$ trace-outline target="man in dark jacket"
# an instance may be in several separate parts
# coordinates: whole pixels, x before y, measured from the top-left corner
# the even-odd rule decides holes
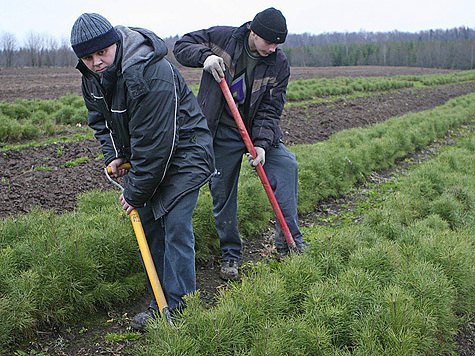
[[[217,174],[210,182],[210,187],[213,198],[213,211],[221,245],[223,262],[220,273],[222,279],[237,279],[242,245],[238,230],[237,211],[237,188],[242,158],[246,149],[236,124],[228,108],[218,82],[224,77],[229,86],[257,152],[257,159],[247,156],[252,166],[262,163],[265,171],[298,249],[303,249],[306,245],[298,226],[297,205],[298,175],[298,166],[294,154],[287,150],[281,141],[282,133],[279,127],[279,122],[284,106],[290,70],[289,64],[285,55],[277,45],[284,42],[287,34],[286,20],[280,11],[274,8],[269,8],[257,14],[253,20],[239,27],[218,26],[189,33],[176,42],[174,50],[175,57],[184,66],[204,68],[198,95],[198,101],[207,119],[209,128],[212,132]],[[288,247],[281,229],[277,225],[275,242],[278,253],[288,253]]]
[[[156,269],[171,313],[183,306],[182,296],[196,290],[194,239],[192,227],[192,214],[196,204],[200,187],[208,181],[214,171],[214,158],[212,152],[212,136],[195,97],[176,68],[164,58],[168,50],[163,41],[152,32],[145,29],[120,26],[112,27],[109,21],[99,14],[84,13],[75,21],[71,34],[71,45],[79,59],[77,68],[82,74],[82,91],[88,111],[88,125],[95,130],[95,137],[100,141],[106,165],[111,167],[113,177],[124,176],[124,191],[120,198],[124,210],[129,213],[134,207],[138,210]],[[131,325],[137,329],[143,329],[145,322],[158,311],[157,303],[153,298],[148,309],[134,317]],[[128,161],[132,166],[129,173],[117,167]]]

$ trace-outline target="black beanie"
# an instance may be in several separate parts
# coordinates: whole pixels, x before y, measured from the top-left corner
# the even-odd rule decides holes
[[[256,15],[251,23],[250,29],[259,36],[269,42],[274,43],[284,43],[287,35],[287,27],[285,18],[280,11],[272,7],[267,9],[260,12]]]
[[[93,53],[106,48],[119,41],[120,38],[118,33],[107,19],[100,15],[95,13],[84,13],[77,19],[72,28],[70,42],[71,40],[71,45],[78,58],[82,58]]]

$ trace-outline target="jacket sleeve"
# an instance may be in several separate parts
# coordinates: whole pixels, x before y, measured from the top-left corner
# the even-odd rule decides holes
[[[134,207],[141,207],[151,198],[164,178],[176,145],[177,107],[176,82],[173,75],[166,77],[172,80],[162,80],[163,76],[159,74],[154,74],[148,83],[150,90],[138,98],[129,98],[128,103],[128,109],[130,117],[129,125],[131,156],[130,161],[132,168],[128,173],[123,194],[127,202]],[[169,66],[168,61],[163,61],[164,65]]]
[[[86,107],[88,110],[88,126],[94,130],[94,134],[96,138],[100,143],[106,165],[116,158],[123,157],[123,155],[117,148],[114,142],[114,135],[112,131],[108,126],[103,114],[99,111],[97,104],[87,92],[84,85],[83,85],[82,89]]]
[[[272,88],[266,92],[260,104],[253,121],[251,135],[252,140],[255,146],[261,147],[267,150],[270,146],[281,138],[282,134],[279,126],[281,117],[286,100],[286,91],[290,74],[290,67],[287,60],[284,55],[280,69],[276,75],[275,82]]]
[[[202,67],[205,60],[209,55],[214,54],[219,55],[224,51],[215,44],[219,43],[223,36],[229,36],[227,29],[232,27],[221,26],[193,32],[186,34],[179,40],[175,44],[173,52],[179,63],[188,67]]]

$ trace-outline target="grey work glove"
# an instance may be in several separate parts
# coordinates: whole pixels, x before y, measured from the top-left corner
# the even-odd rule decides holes
[[[256,152],[257,155],[255,159],[254,159],[250,153],[247,153],[246,155],[250,165],[253,167],[256,167],[260,162],[263,166],[265,163],[265,149],[256,146],[255,148]]]
[[[205,70],[213,75],[214,79],[219,83],[224,76],[225,68],[224,62],[223,58],[220,57],[216,55],[211,55],[206,58],[206,59],[203,64],[204,70]]]

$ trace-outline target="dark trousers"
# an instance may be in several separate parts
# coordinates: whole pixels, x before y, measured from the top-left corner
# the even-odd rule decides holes
[[[210,188],[213,199],[213,212],[222,251],[223,260],[232,260],[239,261],[241,257],[242,242],[238,231],[237,208],[238,182],[243,156],[247,151],[245,145],[238,129],[225,125],[219,125],[214,140],[214,148],[217,173],[211,180]],[[290,231],[296,243],[303,243],[303,237],[298,225],[297,205],[298,189],[298,165],[294,154],[287,149],[281,142],[278,146],[271,146],[266,152],[266,159],[263,167],[280,207]],[[287,244],[278,222],[275,241],[276,247],[283,247]]]
[[[182,298],[185,294],[196,291],[195,252],[194,248],[195,243],[192,225],[192,215],[198,199],[199,190],[197,189],[182,197],[172,210],[156,221],[150,207],[137,208],[141,220],[152,257],[169,309],[172,310],[184,306]],[[147,276],[147,280],[150,292],[154,294]],[[152,305],[156,305],[154,300],[152,300]]]

